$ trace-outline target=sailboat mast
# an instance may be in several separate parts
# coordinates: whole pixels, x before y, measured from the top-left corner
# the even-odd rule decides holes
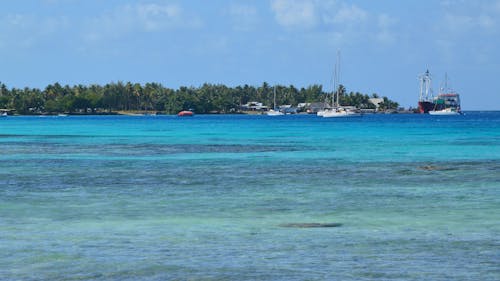
[[[274,108],[272,109],[276,109],[276,86],[273,87],[274,95],[274,99],[273,104],[274,102]]]
[[[340,88],[339,90],[340,82],[340,51],[339,49],[337,52],[338,67],[337,74],[337,104],[337,108],[339,105],[339,96]]]
[[[332,103],[335,107],[339,107],[339,92],[340,68],[340,50],[338,50],[337,53],[337,57],[335,65],[334,74],[334,91],[332,97]],[[335,96],[336,94],[336,98]]]
[[[336,105],[335,101],[335,97],[337,89],[336,82],[337,84],[337,61],[336,61],[334,66],[333,81],[332,101],[332,107],[335,107]]]

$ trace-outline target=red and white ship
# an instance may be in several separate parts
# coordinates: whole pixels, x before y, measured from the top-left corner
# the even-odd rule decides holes
[[[445,77],[445,85],[440,90],[438,96],[434,97],[432,90],[432,81],[431,76],[428,70],[425,73],[419,76],[420,84],[420,91],[418,105],[419,112],[422,113],[434,115],[456,115],[461,114],[461,110],[460,99],[459,94],[449,89],[447,83],[447,74]]]
[[[434,105],[432,89],[432,84],[431,86],[432,80],[428,69],[425,73],[419,76],[420,84],[420,91],[418,103],[418,108],[420,113],[428,113],[434,109]]]

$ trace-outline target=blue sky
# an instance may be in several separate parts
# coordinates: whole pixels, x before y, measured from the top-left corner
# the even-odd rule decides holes
[[[433,88],[436,93],[447,72],[450,86],[461,95],[464,110],[500,110],[500,37],[500,0],[476,1],[457,0],[357,1],[331,0],[150,0],[146,1],[106,0],[24,0],[20,1],[3,1],[0,5],[0,81],[11,87],[43,87],[56,82],[63,84],[104,84],[118,81],[145,82],[161,82],[165,87],[199,86],[205,82],[233,86],[248,84],[259,85],[263,82],[301,87],[321,83],[327,91],[332,89],[331,79],[337,50],[341,51],[341,82],[350,91],[387,96],[405,106],[416,106],[418,95],[418,75],[428,69],[433,75]]]

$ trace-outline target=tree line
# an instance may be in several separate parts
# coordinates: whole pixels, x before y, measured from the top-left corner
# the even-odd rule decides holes
[[[331,93],[324,92],[321,85],[314,85],[298,89],[292,85],[288,86],[278,85],[272,86],[265,82],[259,86],[248,85],[232,87],[219,84],[204,84],[199,87],[182,87],[175,89],[165,87],[158,83],[147,83],[143,85],[138,83],[124,82],[109,83],[103,86],[99,85],[86,85],[63,86],[58,83],[48,85],[43,90],[35,88],[9,88],[4,84],[0,82],[0,109],[14,110],[18,114],[80,113],[85,114],[95,114],[110,113],[120,111],[151,111],[169,114],[174,114],[182,110],[192,110],[198,114],[215,113],[238,113],[242,105],[254,101],[260,102],[269,107],[273,106],[274,91],[276,91],[276,104],[296,105],[300,103],[331,102]],[[376,94],[369,95],[356,92],[347,93],[344,86],[340,85],[338,89],[340,97],[339,101],[341,105],[351,105],[360,108],[376,108],[367,99],[379,96]],[[397,108],[398,104],[384,96],[384,102],[380,109]]]

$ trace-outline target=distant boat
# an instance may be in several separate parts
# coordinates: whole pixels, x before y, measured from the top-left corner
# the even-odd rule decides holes
[[[273,100],[274,109],[270,109],[266,114],[269,116],[280,116],[284,115],[284,113],[278,110],[276,106],[276,89],[274,86],[274,102]]]
[[[440,90],[440,92],[437,97],[433,97],[431,84],[432,80],[428,69],[426,72],[419,77],[420,81],[420,92],[418,105],[420,113],[427,113],[433,115],[457,115],[461,114],[460,101],[460,96],[448,88],[448,82],[447,73],[445,76],[445,85]]]
[[[356,112],[355,108],[351,106],[340,106],[339,101],[339,94],[340,90],[337,85],[339,81],[340,69],[340,51],[337,54],[337,61],[335,65],[334,75],[333,80],[334,80],[334,84],[335,93],[332,94],[332,104],[334,104],[333,108],[318,112],[317,115],[325,118],[338,117],[352,117],[361,116],[361,113]],[[335,94],[336,92],[336,100],[335,98]]]
[[[265,113],[269,116],[280,116],[284,115],[284,113],[273,109],[271,109]]]
[[[431,115],[460,115],[461,113],[462,112],[455,110],[457,109],[451,108],[446,108],[444,109],[438,110],[434,110],[427,112]]]
[[[7,117],[8,116],[7,112],[2,112],[0,115],[0,117]]]
[[[429,113],[429,111],[433,110],[434,106],[432,90],[431,84],[432,82],[431,76],[429,71],[428,69],[425,73],[419,76],[420,84],[420,90],[418,104],[418,108],[420,113]]]
[[[184,111],[180,111],[177,115],[177,116],[182,117],[190,117],[194,116],[194,113],[192,111],[188,110],[182,110]]]
[[[322,117],[323,117],[324,113],[328,110],[324,109],[323,110],[319,110],[316,114],[317,116]]]
[[[65,114],[61,113],[56,116],[63,117],[67,117],[68,115],[69,114]]]
[[[362,116],[361,113],[359,113],[355,111],[345,107],[335,107],[323,113],[323,117],[327,118],[332,117],[358,117]]]
[[[448,77],[445,73],[445,80],[444,87],[441,88],[438,96],[434,98],[434,106],[433,110],[432,110],[427,113],[434,115],[457,115],[461,114],[460,96],[455,92],[451,90],[448,86]]]

